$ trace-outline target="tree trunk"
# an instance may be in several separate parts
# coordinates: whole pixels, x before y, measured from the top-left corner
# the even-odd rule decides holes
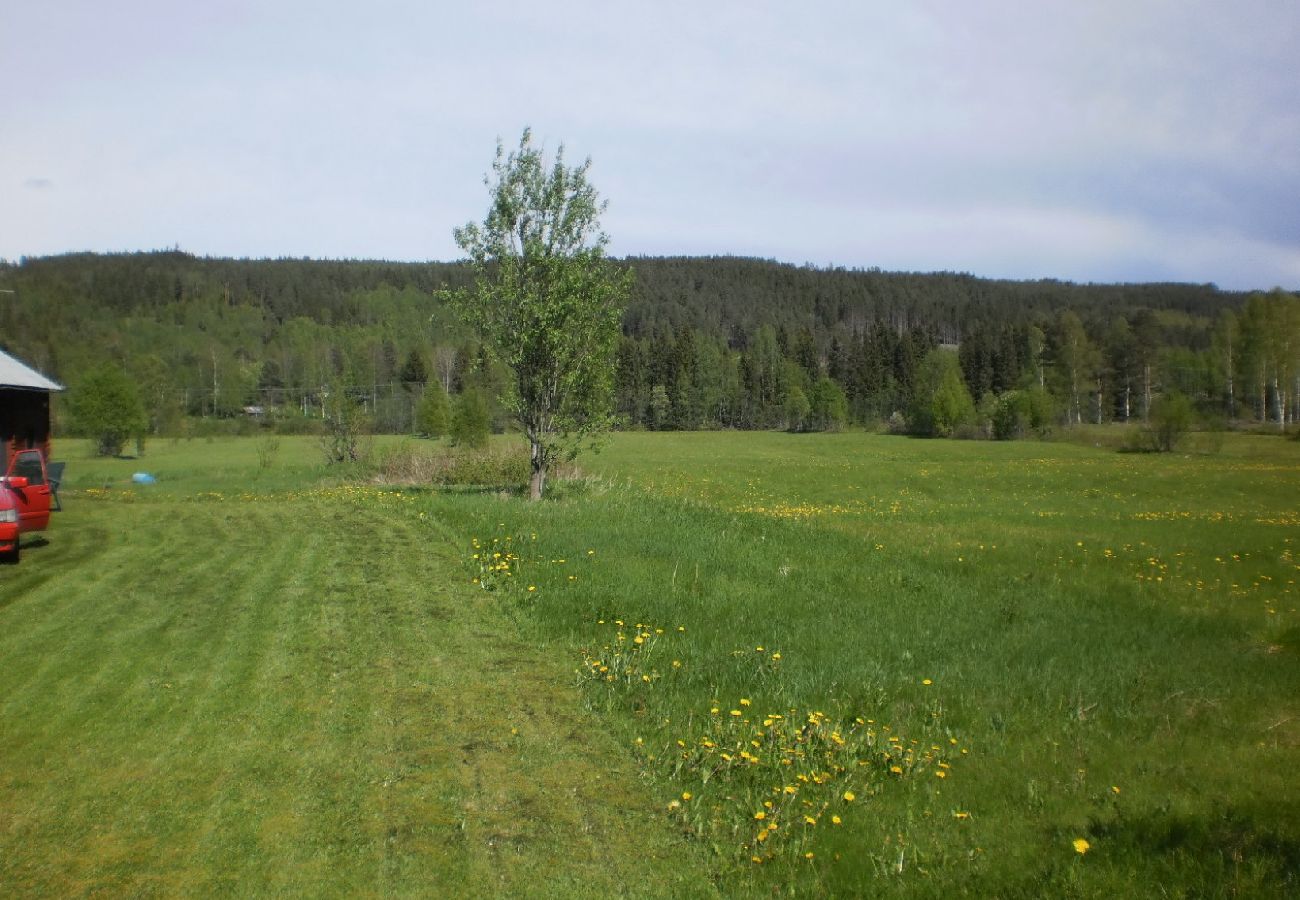
[[[1152,403],[1151,367],[1150,364],[1145,364],[1143,371],[1144,380],[1143,391],[1143,404],[1142,417],[1144,422],[1149,421],[1150,410]]]
[[[531,461],[530,500],[536,501],[541,499],[544,491],[546,471],[546,462],[544,453],[540,443],[536,441],[531,441]]]
[[[1230,344],[1226,356],[1226,366],[1229,420],[1235,421],[1236,417],[1236,409],[1233,374],[1233,360]]]

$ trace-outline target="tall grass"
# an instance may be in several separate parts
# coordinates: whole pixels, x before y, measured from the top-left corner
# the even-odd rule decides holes
[[[1179,893],[1285,894],[1296,885],[1300,840],[1291,774],[1298,760],[1295,517],[1300,460],[1293,444],[1263,438],[1235,437],[1215,456],[1137,457],[1067,444],[959,444],[869,436],[721,435],[622,435],[593,467],[622,487],[549,505],[438,503],[439,512],[483,541],[509,541],[517,560],[497,586],[527,624],[569,650],[593,708],[605,711],[651,780],[668,824],[710,849],[728,878],[839,892],[1024,894],[1128,892],[1134,883]],[[723,746],[716,727],[746,720],[755,733],[772,714],[823,719],[856,745],[851,766],[826,759],[828,792],[782,778],[782,764],[716,762],[701,741]],[[755,838],[772,813],[761,804],[795,783],[801,803],[784,808],[780,834],[797,833],[781,853]],[[778,735],[756,735],[752,755],[812,750]],[[914,750],[902,772],[892,773],[888,735]],[[655,647],[653,658],[612,638],[610,628],[644,639]]]

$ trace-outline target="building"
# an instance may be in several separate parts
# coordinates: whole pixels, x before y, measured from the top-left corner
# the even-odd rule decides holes
[[[50,453],[50,393],[65,390],[61,385],[47,378],[8,354],[0,350],[0,474],[7,470],[10,457],[15,451],[31,448],[41,449],[48,460]]]

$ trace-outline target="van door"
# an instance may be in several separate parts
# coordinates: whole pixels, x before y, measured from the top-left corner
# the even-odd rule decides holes
[[[21,533],[46,530],[49,523],[51,503],[51,491],[48,483],[43,456],[39,450],[31,449],[17,452],[11,460],[7,472],[7,480],[15,478],[25,478],[27,482],[24,487],[14,487],[10,481],[4,487],[13,497],[19,513],[19,529]]]

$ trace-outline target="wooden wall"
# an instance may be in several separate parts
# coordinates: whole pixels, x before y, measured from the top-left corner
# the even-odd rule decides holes
[[[7,469],[10,456],[16,451],[33,447],[41,449],[48,460],[51,451],[50,430],[50,397],[47,391],[0,388],[0,474]]]

